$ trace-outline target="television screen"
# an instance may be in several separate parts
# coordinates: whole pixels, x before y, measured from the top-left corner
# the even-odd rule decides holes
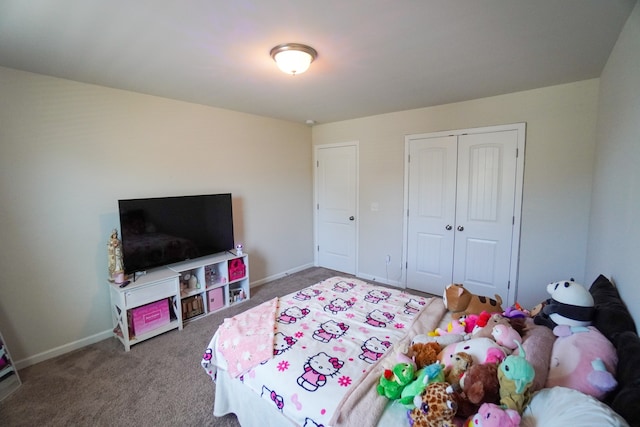
[[[136,272],[185,260],[227,251],[234,248],[234,241],[231,194],[216,194],[210,195],[185,196],[118,200],[124,265],[126,274],[132,274]]]

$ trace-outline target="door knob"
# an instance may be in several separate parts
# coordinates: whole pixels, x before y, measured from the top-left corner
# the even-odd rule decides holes
[[[448,230],[452,230],[452,226],[450,225],[446,225],[445,229]]]
[[[356,218],[354,216],[350,216],[349,219],[351,221],[352,221]]]
[[[460,226],[457,227],[458,232],[459,231],[463,231],[464,229],[464,227],[460,225]]]

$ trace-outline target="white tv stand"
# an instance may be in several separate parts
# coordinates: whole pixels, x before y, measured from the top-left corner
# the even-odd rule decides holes
[[[110,284],[111,305],[114,330],[114,336],[122,342],[127,352],[131,346],[150,338],[174,329],[182,330],[185,323],[242,302],[248,300],[250,296],[248,254],[237,255],[236,250],[177,263],[147,271],[123,288],[114,283]],[[132,332],[129,316],[130,310],[164,299],[169,299],[170,322],[157,327],[150,331],[134,336]],[[238,264],[244,265],[244,273],[241,277],[229,276],[235,272],[229,267]],[[187,278],[192,276],[196,278],[189,281]]]

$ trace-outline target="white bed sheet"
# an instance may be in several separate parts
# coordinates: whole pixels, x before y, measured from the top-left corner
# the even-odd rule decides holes
[[[207,373],[216,379],[214,411],[214,416],[221,416],[231,413],[236,414],[243,427],[264,426],[298,425],[289,419],[270,402],[259,395],[247,389],[246,385],[239,380],[231,377],[226,370],[226,361],[217,350],[214,350],[213,359],[217,361],[217,366],[210,364],[207,369]],[[407,423],[407,410],[400,405],[383,405],[378,413],[383,412],[377,425],[381,427],[403,425]],[[445,318],[438,318],[440,324],[427,322],[431,327],[418,331],[425,334],[427,330],[433,330],[436,326],[444,327],[449,316]],[[378,363],[376,369],[378,378],[384,368],[379,366],[396,363],[393,353],[388,356],[395,360],[389,360],[385,363]],[[361,394],[364,400],[371,399],[371,390],[375,396],[375,386],[365,387],[367,396]],[[311,427],[318,426],[311,419],[305,419],[302,427]],[[336,425],[350,425],[353,420],[336,420]],[[217,349],[217,333],[213,338],[209,349]],[[361,413],[364,405],[356,404]],[[413,330],[408,335],[414,336],[417,331]],[[440,309],[444,310],[443,303],[439,302]]]

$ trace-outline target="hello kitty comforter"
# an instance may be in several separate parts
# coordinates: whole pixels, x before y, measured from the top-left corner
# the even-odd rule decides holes
[[[271,404],[285,416],[298,425],[337,425],[335,413],[347,400],[348,395],[355,395],[363,379],[393,346],[406,336],[419,314],[433,299],[411,295],[399,290],[372,285],[359,280],[334,277],[287,296],[265,303],[225,322],[211,340],[202,361],[205,370],[215,381],[217,369],[223,369]],[[234,331],[228,321],[242,327]],[[364,394],[370,394],[369,385],[365,385]],[[271,350],[265,354],[265,347]],[[265,333],[269,328],[273,333]]]

